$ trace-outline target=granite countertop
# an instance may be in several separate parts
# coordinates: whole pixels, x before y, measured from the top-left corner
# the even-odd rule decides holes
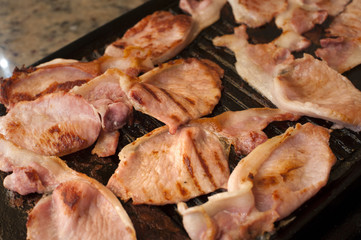
[[[97,0],[19,0],[15,1],[11,0],[0,0],[0,77],[9,77],[12,71],[15,66],[27,66],[35,62],[93,30],[126,12],[142,4],[149,0],[105,0],[101,1]]]

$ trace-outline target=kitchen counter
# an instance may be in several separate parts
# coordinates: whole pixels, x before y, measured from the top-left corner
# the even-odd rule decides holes
[[[0,77],[7,77],[11,75],[14,66],[27,66],[35,62],[93,30],[126,12],[138,6],[148,0],[106,0],[102,1],[94,0],[20,0],[16,1],[8,0],[0,0]]]

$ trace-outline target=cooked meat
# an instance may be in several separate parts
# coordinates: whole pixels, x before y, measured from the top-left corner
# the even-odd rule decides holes
[[[194,121],[191,124],[199,123],[202,127],[214,133],[221,138],[234,146],[236,153],[246,155],[250,153],[256,146],[267,140],[267,137],[262,130],[270,123],[274,121],[285,121],[287,120],[294,121],[298,120],[299,116],[277,109],[261,108],[254,108],[252,109],[233,112],[229,111],[212,118],[205,118]]]
[[[294,59],[287,49],[276,47],[273,43],[253,45],[248,43],[246,40],[245,26],[242,26],[235,29],[235,34],[222,36],[214,39],[214,44],[218,46],[226,46],[234,51],[237,59],[236,68],[240,76],[261,93],[275,104],[278,108],[301,115],[305,115],[319,118],[331,121],[337,124],[335,127],[346,127],[356,131],[361,131],[360,117],[359,114],[361,104],[360,91],[354,87],[350,81],[329,67],[323,62],[317,60],[307,54],[301,59]]]
[[[174,134],[176,130],[180,125],[192,120],[211,113],[221,96],[221,81],[220,79],[223,75],[223,70],[216,64],[207,60],[199,60],[192,58],[187,60],[182,59],[176,60],[162,65],[148,72],[137,79],[124,76],[121,80],[120,85],[122,89],[126,94],[136,110],[146,113],[163,122],[169,126],[170,133]]]
[[[29,214],[27,224],[27,239],[88,239],[136,239],[135,232],[129,218],[123,209],[119,209],[121,206],[118,200],[113,195],[111,199],[104,190],[95,185],[87,181],[75,180],[71,180],[60,184],[54,191],[52,195],[45,197],[39,201]]]
[[[225,0],[180,0],[179,7],[184,11],[190,14],[194,23],[194,25],[189,42],[191,42],[202,30],[216,22],[220,17],[221,10],[227,1]]]
[[[303,125],[297,124],[295,128],[290,128],[285,134],[273,138],[261,145],[239,163],[230,176],[228,183],[228,191],[233,192],[238,190],[241,186],[243,182],[252,181],[253,185],[253,192],[255,199],[257,209],[263,212],[275,208],[281,219],[287,216],[307,200],[317,193],[327,182],[331,168],[336,161],[336,158],[332,152],[328,144],[330,136],[328,129],[308,123]]]
[[[260,145],[239,163],[230,176],[228,183],[228,192],[216,194],[209,198],[208,202],[202,205],[189,208],[183,203],[178,204],[178,210],[182,215],[185,228],[192,239],[253,239],[265,232],[270,232],[274,230],[273,223],[287,216],[321,189],[326,184],[331,169],[336,159],[328,145],[329,137],[329,131],[321,127],[308,123],[302,126],[298,124],[295,128],[289,128],[285,134],[273,138]]]
[[[104,186],[95,180],[88,177],[71,169],[60,159],[56,157],[43,156],[18,147],[0,136],[0,171],[13,172],[4,179],[4,186],[9,189],[16,191],[21,194],[26,194],[34,192],[43,193],[49,193],[53,191],[52,195],[49,195],[40,200],[30,212],[27,224],[27,239],[116,239],[120,236],[124,239],[136,239],[135,235],[135,231],[129,218],[118,199]]]
[[[62,160],[56,157],[40,155],[30,151],[21,148],[6,140],[4,136],[0,135],[0,170],[6,172],[13,172],[4,178],[4,187],[10,190],[17,192],[22,195],[25,195],[31,193],[51,193],[55,188],[58,185],[62,182],[76,178],[76,172],[69,169]]]
[[[258,45],[249,44],[247,40],[246,25],[242,25],[234,29],[234,34],[217,37],[213,40],[214,45],[227,47],[234,52],[237,61],[235,65],[238,74],[253,87],[270,100],[273,101],[272,87],[272,80],[277,71],[277,69],[283,65],[293,61],[294,58],[291,54],[289,50],[277,47],[272,43],[266,44],[256,44]]]
[[[273,42],[278,46],[287,48],[291,51],[299,51],[305,49],[311,44],[309,40],[302,36],[302,34],[312,29],[317,24],[321,24],[324,22],[328,15],[335,16],[344,10],[345,6],[350,0],[334,0],[330,1],[318,0],[305,1],[293,0],[289,0],[287,10],[276,16],[275,22],[278,28],[282,29],[283,33]]]
[[[310,55],[305,54],[303,58],[297,59],[281,70],[278,75],[274,80],[274,84],[275,104],[281,109],[299,114],[315,117],[331,121],[337,124],[333,127],[345,127],[357,132],[361,130],[361,115],[359,114],[361,110],[361,93],[348,79],[329,67],[325,62],[317,60]]]
[[[212,118],[195,120],[177,130],[174,135],[169,134],[167,127],[162,127],[155,130],[123,148],[119,154],[120,162],[116,171],[110,179],[107,186],[118,196],[125,200],[132,198],[134,204],[166,204],[184,201],[197,196],[208,193],[225,186],[229,176],[228,159],[229,148],[230,144],[236,144],[236,149],[243,153],[247,153],[259,144],[265,141],[268,137],[261,131],[270,121],[294,120],[298,118],[294,115],[283,112],[277,109],[251,109],[239,112],[227,112],[216,117]]]
[[[255,200],[252,191],[252,183],[247,182],[243,184],[239,190],[232,192],[223,192],[211,196],[205,204],[188,208],[185,203],[178,203],[178,212],[183,216],[183,225],[191,239],[197,240],[216,239],[234,239],[251,240],[256,238],[266,232],[272,232],[274,229],[273,223],[278,219],[277,211],[271,210],[263,212],[258,211],[255,205]]]
[[[232,8],[233,14],[237,23],[245,24],[249,27],[254,28],[259,27],[271,21],[274,17],[287,9],[287,0],[265,0],[267,1],[261,0],[228,0]]]
[[[361,63],[361,39],[361,21],[360,17],[361,13],[361,0],[353,0],[340,15],[336,16],[328,29],[326,29],[327,35],[331,38],[321,39],[321,48],[316,51],[316,55],[326,61],[332,68],[341,73],[351,69]]]
[[[229,171],[227,159],[227,153],[217,136],[201,128],[189,126],[180,129],[173,135],[169,134],[167,127],[161,127],[123,148],[119,154],[120,163],[116,171],[110,179],[107,186],[118,196],[125,201],[132,198],[134,204],[154,204],[159,205],[184,201],[203,194],[211,192],[221,187],[227,182],[229,175]]]
[[[116,152],[119,140],[120,133],[117,131],[107,132],[103,130],[101,130],[98,138],[96,144],[91,152],[92,154],[96,154],[99,157],[106,157],[114,155]]]
[[[326,61],[329,66],[334,69],[340,73],[345,72],[355,67],[361,63],[361,43],[359,39],[346,39],[342,37],[336,38],[328,38],[319,40],[322,48],[316,49],[316,55]]]
[[[17,103],[21,101],[27,101],[34,100],[39,97],[51,93],[61,91],[68,91],[75,86],[80,85],[101,74],[98,64],[92,63],[85,63],[72,60],[67,60],[57,59],[36,68],[27,68],[21,69],[15,68],[12,77],[5,79],[0,79],[0,100],[7,108],[11,108]]]
[[[122,71],[126,74],[130,76],[135,77],[139,75],[140,73],[148,71],[155,67],[151,60],[151,56],[148,50],[137,47],[132,47],[130,46],[123,50],[122,55],[118,56],[110,56],[105,54],[92,62],[97,62],[99,65],[102,73],[106,72],[106,70],[110,69],[115,68]]]
[[[286,31],[282,33],[282,34],[272,41],[275,45],[280,47],[285,48],[293,52],[294,51],[299,51],[303,50],[307,48],[311,45],[311,41],[309,40],[305,37],[293,31]]]
[[[125,74],[120,71],[116,69],[108,69],[105,73],[83,85],[75,88],[69,91],[74,94],[80,95],[91,104],[92,104],[101,116],[102,118],[102,126],[104,130],[109,132],[117,130],[124,126],[128,122],[132,116],[133,108],[127,97],[121,88],[119,84],[119,79]]]
[[[107,47],[105,51],[105,55],[119,57],[124,56],[127,49],[138,48],[149,51],[151,60],[155,64],[161,63],[171,58],[177,54],[188,44],[193,22],[190,16],[181,14],[179,15],[174,15],[169,12],[163,11],[157,11],[152,14],[144,18],[126,32],[123,37],[117,40]]]
[[[25,101],[17,104],[4,116],[0,118],[0,133],[8,140],[24,148],[39,154],[48,155],[55,155],[59,156],[68,154],[88,147],[96,141],[101,127],[101,123],[98,115],[93,107],[84,99],[80,96],[76,96],[68,93],[54,93],[43,96],[33,101]]]

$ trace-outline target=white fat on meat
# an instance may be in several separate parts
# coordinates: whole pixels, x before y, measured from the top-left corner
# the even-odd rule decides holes
[[[336,17],[326,30],[326,35],[331,38],[320,39],[321,47],[316,50],[316,55],[328,63],[330,67],[341,73],[349,70],[361,63],[361,22],[360,18],[361,10],[361,0],[353,0],[346,8],[346,10]]]
[[[302,34],[314,28],[315,24],[322,24],[326,19],[328,15],[335,16],[344,10],[345,7],[349,0],[334,0],[330,1],[316,0],[289,0],[287,10],[284,11],[276,16],[275,21],[278,28],[282,29],[282,34],[277,38],[273,42],[278,46],[289,49],[291,51],[300,51],[310,46],[311,42],[306,38]]]
[[[95,110],[84,98],[68,93],[54,93],[43,96],[33,101],[25,101],[17,104],[4,116],[0,118],[0,134],[4,135],[6,139],[24,148],[42,155],[55,155],[60,156],[72,153],[88,147],[94,143],[98,136],[101,128],[100,118]]]
[[[141,20],[134,26],[128,30],[122,37],[109,45],[105,50],[105,56],[122,57],[125,53],[124,51],[128,48],[139,48],[143,51],[149,52],[152,63],[157,64],[161,63],[173,57],[181,51],[185,46],[189,44],[189,39],[193,26],[193,22],[191,17],[183,14],[175,15],[169,12],[163,11],[157,11],[152,14],[147,16]]]
[[[223,77],[223,71],[219,66],[212,62],[207,60],[198,60],[194,58],[188,59],[180,59],[166,63],[144,74],[137,79],[126,76],[120,79],[120,85],[135,109],[151,116],[165,123],[169,128],[170,133],[174,134],[179,126],[189,121],[211,113],[221,96],[221,82],[220,78]]]
[[[284,68],[279,70],[279,74],[274,79],[274,96],[275,94],[274,103],[281,109],[302,115],[306,115],[331,121],[335,123],[335,128],[345,127],[357,132],[361,131],[361,92],[345,77],[328,66],[326,62],[315,59],[311,55],[305,54],[303,58],[297,59]]]
[[[125,201],[132,198],[134,204],[154,204],[158,205],[181,202],[200,195],[209,193],[225,186],[229,176],[228,159],[229,147],[232,143],[239,153],[247,154],[255,147],[268,138],[262,131],[271,121],[296,120],[297,116],[275,109],[251,109],[237,112],[227,112],[213,118],[194,120],[188,124],[178,129],[174,135],[170,135],[166,126],[157,129],[140,138],[123,148],[119,154],[120,163],[117,169],[110,179],[107,185],[115,194]]]
[[[316,194],[327,182],[330,171],[336,159],[329,146],[329,130],[308,123],[304,125],[297,124],[295,128],[290,128],[282,135],[273,138],[260,145],[246,157],[240,161],[230,176],[228,183],[228,191],[211,196],[205,204],[199,206],[187,208],[185,203],[178,203],[178,210],[183,217],[184,226],[191,239],[253,239],[267,232],[272,232],[274,228],[273,223],[286,217],[306,201]]]
[[[116,239],[120,237],[123,239],[136,239],[135,232],[132,222],[119,201],[110,190],[95,180],[75,171],[71,169],[59,158],[50,156],[43,156],[21,148],[6,140],[0,134],[0,171],[13,172],[4,178],[4,187],[17,192],[23,195],[35,192],[49,194],[41,199],[29,213],[27,224],[27,239]]]
[[[81,85],[97,76],[101,74],[99,67],[97,63],[91,63],[79,62],[75,60],[56,59],[49,62],[38,66],[34,68],[15,69],[12,76],[6,79],[0,79],[0,84],[1,88],[0,95],[0,101],[9,109],[13,107],[17,102],[34,100],[39,97],[50,93],[62,91],[68,91],[75,86]]]
[[[276,16],[287,9],[287,5],[288,5],[286,0],[277,0],[269,1],[271,0],[266,1],[262,0],[228,0],[232,8],[233,14],[237,23],[245,24],[249,27],[254,28],[259,27],[269,22]]]

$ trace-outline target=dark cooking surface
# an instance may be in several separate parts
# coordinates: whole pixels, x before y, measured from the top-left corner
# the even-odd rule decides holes
[[[361,135],[348,130],[334,130],[331,135],[330,145],[338,160],[331,173],[329,183],[314,197],[285,220],[294,219],[285,226],[279,229],[270,239],[302,239],[309,237],[316,239],[357,239],[361,226],[361,198],[356,196],[361,187],[360,179],[361,171]],[[271,103],[254,90],[237,75],[234,66],[235,58],[229,50],[222,48],[215,48],[211,41],[215,36],[232,33],[234,25],[231,9],[228,5],[222,11],[222,19],[202,32],[194,42],[176,57],[196,57],[209,59],[219,64],[225,71],[222,96],[212,115],[216,115],[227,110],[240,110],[256,107],[273,107]],[[177,13],[181,13],[178,7],[178,1],[160,0],[154,0],[120,17],[42,60],[37,63],[48,61],[56,57],[71,58],[86,60],[91,60],[100,56],[107,44],[113,41],[142,18],[156,10],[169,10]],[[138,239],[187,239],[187,233],[182,229],[181,219],[175,210],[175,205],[169,205],[160,207],[143,205],[135,206],[128,202],[123,205],[134,224]],[[0,185],[0,240],[21,239],[26,239],[26,213],[40,197],[39,195],[21,196],[6,190]],[[90,148],[63,158],[69,166],[80,172],[83,172],[105,184],[118,165],[117,155],[107,158],[99,158],[90,154]],[[121,138],[117,151],[130,142],[161,125],[157,120],[140,113],[135,113],[135,125],[126,127],[121,130]],[[265,42],[280,33],[270,23],[268,26],[250,31],[251,41],[255,43]],[[296,124],[291,122],[271,123],[266,129],[266,133],[271,137],[282,133],[290,126]],[[357,67],[346,74],[360,90],[361,81],[357,81],[361,76],[361,67]],[[327,127],[333,126],[331,123],[321,120],[302,117],[299,122],[304,123],[308,121]],[[197,205],[206,201],[206,195],[201,197],[188,201],[188,205]],[[232,170],[241,158],[231,153],[230,160],[230,166]],[[320,28],[307,34],[311,36],[319,36]],[[1,183],[6,174],[0,172]],[[0,114],[5,114],[5,110],[2,106]]]

